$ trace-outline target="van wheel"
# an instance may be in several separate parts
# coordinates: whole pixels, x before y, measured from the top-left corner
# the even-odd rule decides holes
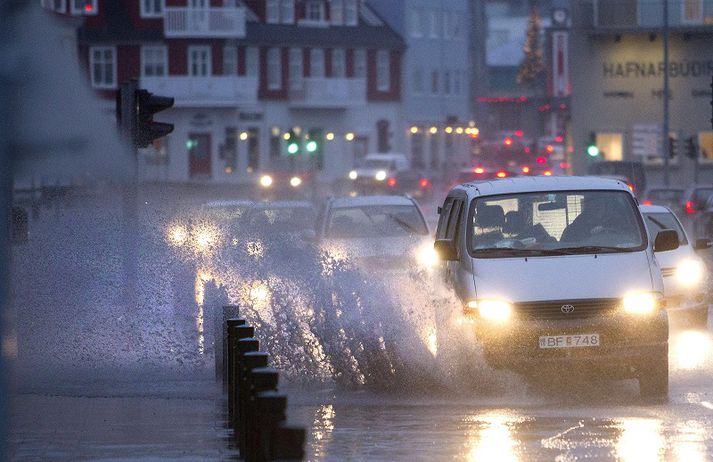
[[[639,376],[640,396],[644,398],[667,398],[669,386],[668,367],[668,355],[666,354],[654,361],[645,362]]]

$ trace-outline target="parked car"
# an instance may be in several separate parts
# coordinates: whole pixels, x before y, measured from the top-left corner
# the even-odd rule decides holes
[[[642,205],[657,205],[666,206],[674,210],[680,210],[680,204],[682,203],[685,189],[672,187],[657,186],[647,189],[642,198]]]
[[[660,268],[663,279],[667,311],[677,320],[699,327],[707,327],[709,298],[707,291],[707,270],[703,259],[698,256],[696,251],[711,248],[711,241],[707,239],[699,239],[693,244],[689,239],[682,225],[670,208],[662,206],[648,205],[640,206],[649,234],[652,238],[660,231],[668,229],[676,231],[679,241],[679,247],[674,250],[656,253],[656,258]]]
[[[588,174],[594,176],[602,176],[607,177],[616,176],[626,178],[626,182],[631,185],[634,193],[639,194],[646,190],[646,177],[644,168],[642,162],[630,161],[598,161],[589,165]]]
[[[333,250],[347,255],[359,266],[370,271],[385,272],[404,272],[417,268],[431,269],[436,263],[428,227],[418,204],[413,198],[402,196],[362,196],[329,199],[322,210],[317,232],[320,244],[327,250]]]
[[[440,210],[435,247],[444,264],[443,276],[461,300],[465,317],[472,322],[490,366],[546,377],[564,374],[580,374],[610,378],[638,378],[642,396],[665,396],[668,391],[668,317],[663,305],[663,281],[653,253],[675,250],[680,243],[674,230],[659,231],[651,247],[636,199],[626,185],[614,180],[588,177],[525,177],[481,183],[478,187],[458,186],[450,191]]]

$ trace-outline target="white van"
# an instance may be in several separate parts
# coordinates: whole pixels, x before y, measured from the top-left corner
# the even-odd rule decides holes
[[[348,178],[351,182],[353,186],[361,187],[382,189],[385,188],[387,178],[391,178],[397,173],[403,171],[408,170],[409,166],[408,160],[404,154],[390,153],[383,153],[381,154],[369,154],[362,159],[356,169],[352,170],[348,173]]]
[[[663,306],[663,281],[653,252],[676,249],[680,243],[675,231],[665,230],[658,233],[652,250],[636,200],[626,184],[615,180],[586,177],[522,177],[510,179],[467,183],[451,189],[441,209],[434,247],[444,262],[444,276],[453,286],[462,303],[464,315],[473,322],[490,366],[512,369],[523,373],[553,371],[557,374],[593,374],[610,378],[638,378],[642,396],[665,396],[668,391],[668,318]]]

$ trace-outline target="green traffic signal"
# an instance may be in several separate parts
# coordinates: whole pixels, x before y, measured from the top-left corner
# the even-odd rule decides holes
[[[587,147],[587,154],[591,157],[596,157],[600,154],[600,150],[599,149],[596,145],[592,144]]]
[[[287,150],[289,154],[293,155],[298,153],[299,151],[299,146],[297,142],[293,141],[289,143],[288,142]]]
[[[305,146],[307,152],[312,153],[313,153],[317,150],[318,146],[317,142],[313,140],[311,140],[307,142]]]

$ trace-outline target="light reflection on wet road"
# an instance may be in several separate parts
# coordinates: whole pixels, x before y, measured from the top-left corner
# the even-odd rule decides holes
[[[290,420],[309,426],[308,459],[315,461],[348,460],[440,460],[498,461],[551,460],[565,461],[584,459],[595,460],[648,461],[666,460],[685,461],[703,461],[713,459],[713,383],[711,379],[711,359],[707,353],[713,340],[709,332],[671,332],[671,391],[668,403],[651,403],[639,399],[636,382],[588,383],[569,381],[545,391],[533,391],[523,382],[510,387],[507,391],[482,396],[459,394],[454,397],[444,390],[428,397],[422,393],[411,396],[382,395],[365,392],[337,392],[325,389],[316,393],[298,389],[290,390]]]

